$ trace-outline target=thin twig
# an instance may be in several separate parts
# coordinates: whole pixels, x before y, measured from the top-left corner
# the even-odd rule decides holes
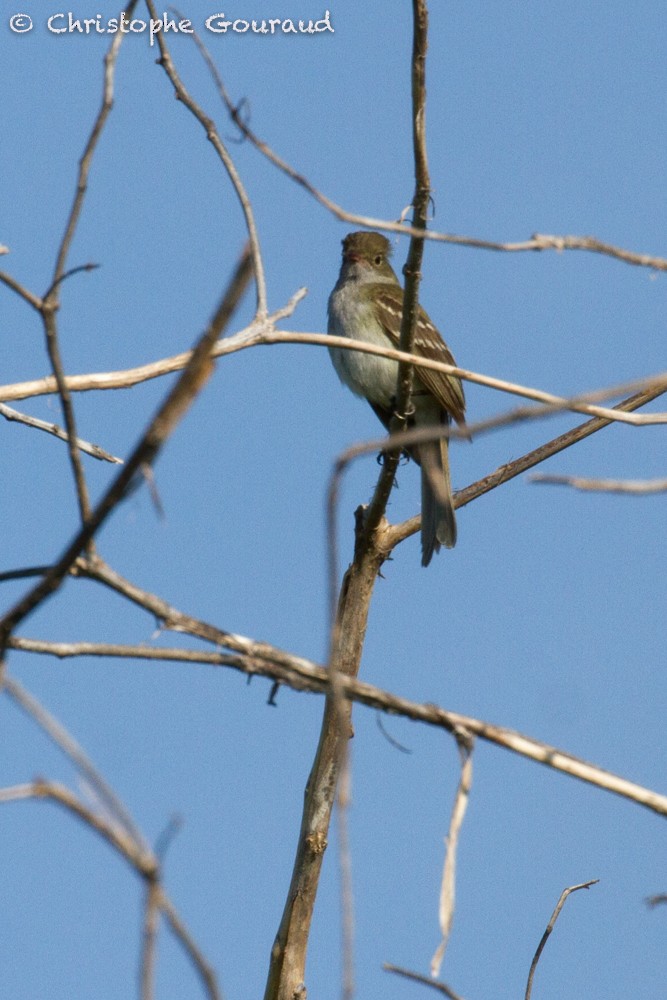
[[[442,982],[426,976],[389,963],[384,963],[382,967],[384,970],[422,984],[436,990],[451,1000],[463,1000],[463,998],[446,984]]]
[[[0,271],[0,282],[4,284],[18,295],[35,310],[41,313],[43,306],[43,300],[30,291],[10,275],[5,272]]]
[[[667,479],[637,480],[628,480],[589,478],[565,475],[537,473],[529,477],[530,482],[544,484],[566,485],[578,490],[589,492],[602,492],[631,495],[649,495],[667,491]]]
[[[667,271],[667,258],[660,257],[632,251],[604,242],[593,236],[533,234],[530,239],[516,242],[501,242],[475,237],[445,233],[430,230],[423,235],[426,240],[492,251],[507,252],[555,251],[578,250],[602,254],[632,265],[645,267],[659,271]],[[220,80],[218,88],[230,116],[244,137],[277,168],[314,198],[321,205],[339,220],[353,225],[390,232],[409,237],[422,235],[421,230],[406,224],[402,220],[394,221],[377,218],[348,211],[328,197],[277,153],[252,130],[241,114],[242,105],[234,105]]]
[[[196,618],[179,610],[158,596],[137,586],[107,565],[100,557],[92,559],[80,558],[73,568],[73,574],[96,581],[112,590],[146,611],[159,621],[163,629],[178,633],[195,636],[218,647],[230,649],[253,660],[268,660],[288,667],[293,664],[302,665],[306,671],[313,662],[300,657],[295,657],[273,645],[238,634],[229,632],[201,619]]]
[[[159,883],[159,866],[157,860],[150,850],[144,851],[138,849],[134,839],[127,836],[124,831],[89,809],[65,786],[56,782],[37,781],[32,783],[0,789],[0,803],[34,798],[50,800],[66,809],[95,831],[123,857],[143,879],[156,885],[157,904],[164,915],[173,933],[183,948],[201,979],[203,985],[212,1000],[222,1000],[214,971],[203,955],[173,904]]]
[[[27,714],[31,717],[55,745],[59,747],[88,782],[111,817],[114,826],[120,826],[141,853],[147,853],[149,848],[140,831],[122,802],[79,744],[58,719],[53,716],[37,699],[12,677],[5,675],[2,686],[9,697]]]
[[[95,151],[113,104],[115,66],[124,36],[122,32],[116,31],[104,61],[104,76],[102,102],[80,161],[75,195],[58,253],[50,287],[43,299],[40,310],[46,339],[46,346],[61,402],[69,456],[73,474],[82,525],[86,526],[91,514],[90,500],[79,449],[74,409],[65,378],[58,337],[56,314],[59,307],[58,293],[60,285],[66,276],[65,268],[67,258],[78,224],[87,190],[89,173]],[[130,0],[125,13],[130,17],[138,0]],[[90,544],[93,540],[91,535],[85,544]],[[70,273],[74,273],[80,269],[75,268]]]
[[[222,1000],[222,996],[218,986],[215,972],[208,962],[181,918],[173,904],[161,887],[160,892],[160,907],[172,931],[186,952],[199,975],[203,985],[212,1000]]]
[[[191,95],[183,83],[176,69],[162,32],[158,32],[157,39],[161,57],[159,63],[163,68],[174,88],[178,99],[193,115],[205,130],[208,139],[215,149],[227,172],[241,207],[247,229],[251,250],[257,292],[256,315],[260,320],[265,319],[268,313],[265,275],[257,230],[251,203],[236,167],[218,132],[214,121],[208,117]],[[159,20],[153,0],[145,0],[153,20]]]
[[[56,319],[57,301],[52,298],[44,301],[42,316],[45,334],[47,351],[58,390],[66,431],[66,442],[75,485],[78,506],[82,525],[86,524],[90,516],[91,510],[89,494],[78,444],[77,425],[71,396],[67,388],[60,350]]]
[[[191,350],[138,366],[121,370],[66,376],[65,380],[69,392],[113,390],[128,388],[183,370],[193,356]],[[306,293],[306,289],[302,288],[295,293],[286,304],[272,313],[263,321],[255,320],[247,327],[237,333],[234,338],[221,339],[212,350],[211,355],[214,359],[262,342],[256,339],[258,331],[270,331],[275,323],[291,315]],[[14,401],[57,393],[56,381],[51,375],[32,380],[0,386],[0,401]],[[318,335],[323,342],[324,335]]]
[[[21,579],[30,578],[37,576],[43,576],[52,567],[49,565],[44,565],[40,566],[25,567],[0,573],[0,583]]]
[[[143,849],[132,836],[114,822],[88,808],[64,785],[58,782],[39,780],[29,783],[0,789],[0,802],[8,802],[32,799],[50,800],[63,807],[91,828],[128,861],[142,878],[154,878],[157,868],[157,862],[149,849]]]
[[[467,809],[472,783],[472,755],[473,745],[471,737],[466,730],[455,734],[461,762],[461,772],[452,810],[449,828],[445,841],[446,850],[439,905],[439,922],[442,939],[431,961],[431,974],[434,978],[439,975],[453,924],[454,916],[458,843],[460,833]]]
[[[11,422],[17,422],[29,427],[43,431],[52,435],[63,441],[68,441],[68,433],[56,424],[23,414],[0,402],[0,416]],[[77,442],[77,449],[97,459],[116,464],[122,464],[122,459],[115,456],[104,450],[98,445],[90,443],[79,438]]]
[[[500,467],[493,472],[454,494],[454,506],[458,509],[464,506],[561,451],[575,444],[609,425],[613,421],[596,417],[549,441],[521,457]],[[388,527],[385,531],[384,544],[388,553],[400,542],[420,530],[421,518],[417,516],[399,525]],[[654,388],[632,395],[615,407],[618,411],[627,412],[637,409],[663,394],[667,390],[659,384]]]
[[[594,879],[581,884],[578,884],[565,889],[561,895],[545,931],[539,943],[531,964],[525,994],[525,1000],[530,1000],[534,974],[541,955],[549,936],[552,932],[561,910],[567,898],[571,893],[581,889],[587,889],[593,885],[598,883],[600,879]]]
[[[114,84],[115,68],[121,45],[125,37],[123,32],[117,31],[114,35],[104,61],[104,74],[102,102],[80,161],[75,195],[58,253],[49,295],[56,289],[65,272],[66,262],[82,209],[87,190],[89,173],[96,147],[114,103]],[[125,9],[126,19],[130,19],[138,0],[130,0]]]

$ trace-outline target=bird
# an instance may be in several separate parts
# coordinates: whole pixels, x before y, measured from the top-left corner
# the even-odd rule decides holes
[[[398,349],[403,308],[403,289],[390,263],[392,248],[388,239],[379,232],[350,232],[342,241],[342,263],[339,276],[328,300],[328,333],[388,348]],[[453,549],[457,535],[449,467],[448,440],[443,438],[410,446],[406,451],[421,467],[422,522],[421,527],[422,566],[428,566],[433,556],[443,546]],[[333,365],[341,381],[355,394],[366,399],[388,430],[396,402],[398,362],[379,356],[332,346],[329,351]],[[465,398],[461,380],[455,376],[424,368],[415,368],[412,401],[413,412],[408,420],[408,429],[448,426],[452,419],[464,428]],[[437,329],[423,308],[419,307],[413,349],[416,355],[455,366],[454,358]]]

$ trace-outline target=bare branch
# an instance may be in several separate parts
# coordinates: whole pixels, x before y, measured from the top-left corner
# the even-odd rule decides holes
[[[162,888],[160,888],[160,907],[175,936],[185,950],[198,973],[204,987],[212,1000],[222,1000],[214,970],[209,964],[190,933],[173,904]]]
[[[265,319],[268,313],[265,277],[260,246],[252,206],[240,176],[230,155],[220,137],[214,121],[207,116],[185,87],[176,69],[165,41],[163,32],[158,32],[157,39],[161,55],[159,63],[163,68],[174,88],[178,99],[188,109],[204,128],[207,137],[215,149],[227,172],[242,209],[250,243],[257,293],[256,318]],[[159,21],[153,0],[145,0],[151,16],[155,21]]]
[[[440,981],[389,963],[384,963],[382,967],[384,970],[422,984],[436,990],[451,1000],[463,1000],[463,998],[446,984]]]
[[[535,418],[565,410],[602,417],[636,425],[667,424],[667,412],[644,415],[634,415],[595,405],[595,401],[615,397],[638,388],[667,387],[667,372],[566,398],[529,387],[401,351],[327,334],[275,331],[274,323],[292,312],[305,293],[303,289],[295,294],[287,305],[269,316],[264,322],[254,322],[236,334],[219,341],[212,352],[212,357],[221,357],[256,346],[280,344],[299,344],[341,348],[389,358],[418,367],[455,375],[466,381],[542,403],[544,408],[519,409],[469,426],[468,431],[479,433],[519,420]],[[191,357],[190,351],[141,366],[117,371],[70,376],[65,379],[69,392],[126,388],[183,369]],[[0,400],[11,401],[55,393],[55,380],[47,378],[0,386]],[[449,437],[467,436],[451,427]]]
[[[66,227],[57,256],[52,282],[41,303],[40,311],[45,333],[47,350],[61,402],[66,431],[66,438],[82,524],[86,526],[91,514],[90,500],[79,449],[74,410],[69,390],[66,383],[58,339],[56,314],[59,307],[58,292],[61,283],[68,274],[77,272],[80,268],[65,273],[66,261],[81,213],[87,189],[89,173],[94,153],[112,107],[115,67],[123,36],[120,30],[115,33],[104,61],[105,67],[102,101],[79,165],[77,188]],[[130,0],[125,12],[130,16],[138,0]],[[87,540],[86,545],[92,544],[92,534]]]
[[[39,701],[14,679],[5,674],[2,686],[7,694],[24,712],[30,716],[56,746],[62,750],[82,776],[87,780],[102,804],[112,818],[114,827],[122,829],[125,836],[133,842],[137,851],[142,854],[148,853],[149,849],[138,828],[122,802],[79,744],[61,723],[39,703]]]
[[[21,413],[0,402],[0,415],[10,422],[14,421],[50,434],[64,441],[68,440],[67,432],[54,423],[47,422]],[[77,442],[77,449],[97,459],[117,464],[122,464],[122,459],[112,455],[98,445],[90,443],[79,438]]]
[[[667,258],[630,251],[602,241],[593,236],[533,234],[530,239],[517,242],[498,242],[470,236],[443,233],[431,230],[422,234],[421,229],[404,224],[402,220],[392,221],[355,213],[348,211],[328,197],[256,135],[242,116],[239,106],[234,105],[216,71],[219,92],[233,121],[245,138],[249,140],[255,148],[282,172],[308,193],[322,206],[338,219],[347,223],[410,237],[419,236],[431,241],[499,252],[557,251],[576,250],[595,252],[637,266],[642,266],[658,271],[667,271]]]
[[[13,580],[31,578],[37,576],[43,576],[51,568],[50,565],[42,565],[40,566],[24,567],[17,569],[7,571],[0,573],[0,583],[6,582]]]
[[[157,862],[148,848],[144,848],[125,830],[87,807],[62,783],[38,780],[31,783],[0,789],[0,802],[18,801],[33,798],[50,800],[63,807],[94,830],[111,846],[127,860],[142,877],[150,879],[155,877],[157,870]]]
[[[36,781],[31,783],[0,789],[0,803],[24,800],[32,798],[50,800],[66,809],[96,832],[119,853],[148,884],[154,886],[153,906],[159,906],[178,941],[184,949],[212,1000],[222,1000],[215,975],[171,901],[159,883],[159,863],[150,850],[139,849],[133,838],[126,835],[124,831],[89,809],[65,786],[56,782]]]
[[[438,977],[452,928],[454,916],[457,856],[459,837],[466,812],[472,783],[472,740],[466,731],[455,733],[461,761],[461,772],[453,806],[448,834],[445,839],[446,853],[441,886],[439,913],[439,921],[442,939],[431,961],[431,976]]]
[[[10,275],[4,272],[0,271],[0,282],[4,284],[18,295],[35,310],[41,313],[43,306],[43,300],[27,289]]]
[[[568,752],[510,729],[447,710],[431,703],[418,703],[349,676],[342,676],[339,681],[344,699],[368,706],[377,710],[445,730],[453,735],[467,733],[547,767],[634,802],[660,815],[667,816],[667,797],[581,759]],[[297,657],[263,643],[255,643],[202,623],[200,633],[188,628],[178,629],[214,642],[213,635],[227,636],[227,644],[241,639],[253,650],[252,654],[233,656],[229,654],[171,648],[160,649],[143,646],[85,643],[55,643],[15,637],[7,645],[13,649],[60,657],[89,656],[118,656],[157,661],[197,663],[230,667],[245,674],[263,676],[295,689],[326,695],[331,686],[331,676],[327,670],[312,661]]]
[[[153,1000],[155,989],[155,962],[160,913],[160,887],[158,882],[154,880],[148,880],[146,887],[142,947],[140,966],[140,992],[141,1000]]]
[[[69,392],[78,392],[98,390],[113,390],[131,387],[184,369],[192,358],[192,350],[128,369],[106,372],[66,376],[65,381]],[[212,350],[211,357],[216,358],[262,342],[256,339],[258,330],[270,330],[275,323],[291,315],[307,291],[302,288],[294,294],[287,304],[271,314],[263,321],[257,320],[231,338],[221,339]],[[51,375],[42,378],[0,387],[0,400],[12,401],[57,393],[56,381]]]
[[[267,660],[279,666],[301,665],[307,672],[312,665],[311,661],[287,653],[272,645],[221,629],[212,624],[181,612],[158,596],[140,588],[116,572],[97,556],[93,559],[80,558],[73,569],[73,575],[81,576],[98,582],[123,596],[152,615],[169,631],[195,636],[219,647],[230,649],[248,658],[249,662],[260,662]]]
[[[199,339],[188,365],[160,407],[125,465],[112,482],[81,530],[70,543],[58,560],[45,575],[0,621],[0,655],[14,628],[45,599],[57,590],[79,555],[129,489],[137,472],[144,466],[152,463],[187,410],[210,376],[212,369],[210,354],[214,344],[237,308],[251,275],[250,257],[246,246],[239,260],[236,270],[211,322]]]
[[[456,509],[460,508],[561,451],[575,444],[612,423],[607,419],[595,417],[513,461],[501,466],[492,473],[454,494],[454,502]],[[420,530],[421,517],[417,516],[399,525],[389,526],[385,531],[385,538],[383,543],[388,554],[399,542]],[[614,409],[625,412],[634,410],[648,403],[662,394],[666,389],[658,385],[654,388],[637,393],[620,403]]]
[[[264,1000],[287,1000],[296,996],[304,979],[306,955],[313,910],[328,833],[341,759],[341,746],[351,735],[351,703],[340,698],[338,685],[344,691],[349,680],[357,674],[366,629],[370,598],[382,559],[373,545],[357,553],[353,564],[346,575],[341,591],[336,632],[339,641],[332,652],[332,661],[328,672],[323,672],[327,694],[318,747],[306,787],[301,826],[291,880],[281,921],[271,953],[270,966]]]
[[[552,932],[561,910],[567,898],[571,893],[581,889],[587,889],[593,885],[598,883],[599,879],[594,879],[581,884],[575,885],[565,889],[562,893],[545,931],[541,939],[531,964],[525,995],[525,1000],[530,1000],[531,993],[534,974],[542,952],[549,937]]]
[[[115,68],[124,35],[119,29],[114,35],[109,49],[104,60],[104,72],[103,93],[101,105],[79,164],[79,168],[76,192],[66,227],[59,250],[50,289],[47,298],[54,292],[64,275],[67,258],[80,216],[87,189],[89,172],[97,145],[113,105]],[[130,0],[125,9],[125,16],[130,19],[138,0]]]
[[[528,478],[532,482],[546,484],[566,485],[581,491],[590,491],[614,493],[630,495],[648,495],[667,491],[667,478],[647,480],[624,480],[587,478],[565,475],[537,473]]]
[[[417,367],[457,376],[465,381],[530,399],[545,405],[544,413],[564,410],[602,417],[632,424],[667,424],[667,412],[648,415],[644,417],[620,415],[614,410],[579,401],[583,399],[609,398],[640,387],[652,387],[659,384],[667,390],[667,371],[617,386],[591,392],[568,399],[537,389],[396,350],[332,335],[274,331],[261,332],[241,345],[227,341],[231,348],[229,352],[262,343],[301,343],[352,350],[410,363]],[[0,387],[0,397],[4,398],[3,389]],[[450,436],[457,436],[453,428]],[[507,419],[504,415],[499,422]],[[483,430],[488,426],[484,421]]]

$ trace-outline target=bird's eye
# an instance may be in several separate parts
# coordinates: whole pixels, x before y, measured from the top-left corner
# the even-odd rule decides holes
[[[376,255],[374,259],[374,264],[379,266],[382,262],[382,256],[380,255]]]

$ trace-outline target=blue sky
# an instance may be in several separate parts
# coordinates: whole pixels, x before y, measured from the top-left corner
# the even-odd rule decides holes
[[[533,485],[523,476],[460,511],[458,546],[421,569],[418,538],[401,545],[375,588],[361,677],[384,688],[523,731],[657,790],[665,790],[664,497],[622,498]],[[665,24],[663,4],[432,3],[427,128],[436,229],[497,240],[526,240],[532,233],[589,234],[630,249],[665,256]],[[227,998],[260,996],[290,874],[303,790],[317,740],[322,700],[284,690],[270,709],[267,683],[213,668],[93,660],[59,661],[14,653],[8,669],[75,733],[153,842],[176,814],[184,821],[166,856],[166,887],[215,968]],[[276,345],[227,357],[159,459],[155,475],[166,517],[159,519],[145,489],[124,502],[99,536],[100,551],[119,573],[199,618],[321,661],[327,646],[324,496],[332,462],[347,445],[379,433],[374,413],[342,389],[322,348]],[[665,978],[664,911],[647,911],[643,899],[667,889],[662,821],[638,807],[480,743],[460,850],[457,913],[442,976],[467,999],[522,997],[531,957],[562,888],[595,877],[600,885],[570,898],[538,968],[533,996],[602,999],[660,996]],[[117,66],[115,106],[99,146],[70,262],[102,265],[64,284],[59,318],[64,364],[71,373],[125,368],[185,350],[205,326],[244,240],[243,223],[231,186],[199,126],[176,100],[145,34],[126,38]],[[409,84],[410,4],[332,4],[333,32],[310,37],[215,36],[201,27],[216,8],[195,0],[183,11],[201,30],[234,100],[246,99],[253,129],[329,196],[349,210],[395,220],[412,197]],[[426,247],[421,298],[462,366],[565,395],[664,371],[665,276],[588,253],[500,254],[432,244]],[[399,1000],[424,990],[380,971],[384,960],[425,972],[438,940],[437,905],[445,833],[459,770],[451,738],[399,719],[384,719],[385,729],[412,752],[403,755],[384,738],[371,711],[356,710],[352,759],[352,837],[358,995]],[[136,880],[105,845],[53,806],[25,802],[3,806],[0,842],[4,879],[0,964],[7,994],[15,998],[128,995],[135,988],[142,896]],[[0,242],[11,248],[1,267],[39,294],[46,289],[74,190],[76,165],[98,107],[107,37],[49,33],[45,19],[61,9],[38,7],[30,34],[12,33],[6,9],[0,32],[3,66]],[[220,127],[252,199],[265,258],[270,308],[280,307],[303,284],[309,293],[283,329],[322,331],[346,226],[327,213],[244,142],[238,144],[191,38],[173,36],[170,47],[184,82]],[[77,522],[65,447],[48,436],[6,423],[2,429],[2,569],[47,562],[60,552]],[[92,583],[73,581],[20,628],[20,635],[66,640],[185,643],[172,635],[155,639],[153,619]],[[665,430],[616,426],[549,461],[542,472],[645,479],[665,475]],[[89,393],[75,398],[80,434],[126,456],[168,387],[161,380],[121,393]],[[68,763],[6,698],[1,703],[0,785],[19,783],[38,775],[66,781],[86,796]],[[452,448],[453,483],[458,489],[576,423],[566,416],[508,429]],[[315,912],[307,975],[311,997],[339,996],[339,894],[334,832]],[[2,383],[37,377],[49,370],[38,318],[2,287]],[[351,556],[354,508],[371,495],[378,467],[372,457],[355,464],[345,480],[340,507],[341,559]],[[158,996],[196,996],[200,986],[167,932],[159,945]],[[228,17],[321,17],[324,10],[299,0],[280,7],[258,0],[222,7]],[[418,471],[402,465],[388,515],[397,521],[418,511]],[[467,390],[470,420],[501,412],[515,401],[472,385]],[[62,421],[55,399],[15,404],[37,417]],[[114,470],[86,460],[92,494],[100,496]],[[3,608],[24,592],[25,582],[2,585]],[[102,3],[73,10],[79,17],[118,14]],[[233,329],[250,320],[254,298],[248,294]],[[408,243],[395,242],[399,269]]]

